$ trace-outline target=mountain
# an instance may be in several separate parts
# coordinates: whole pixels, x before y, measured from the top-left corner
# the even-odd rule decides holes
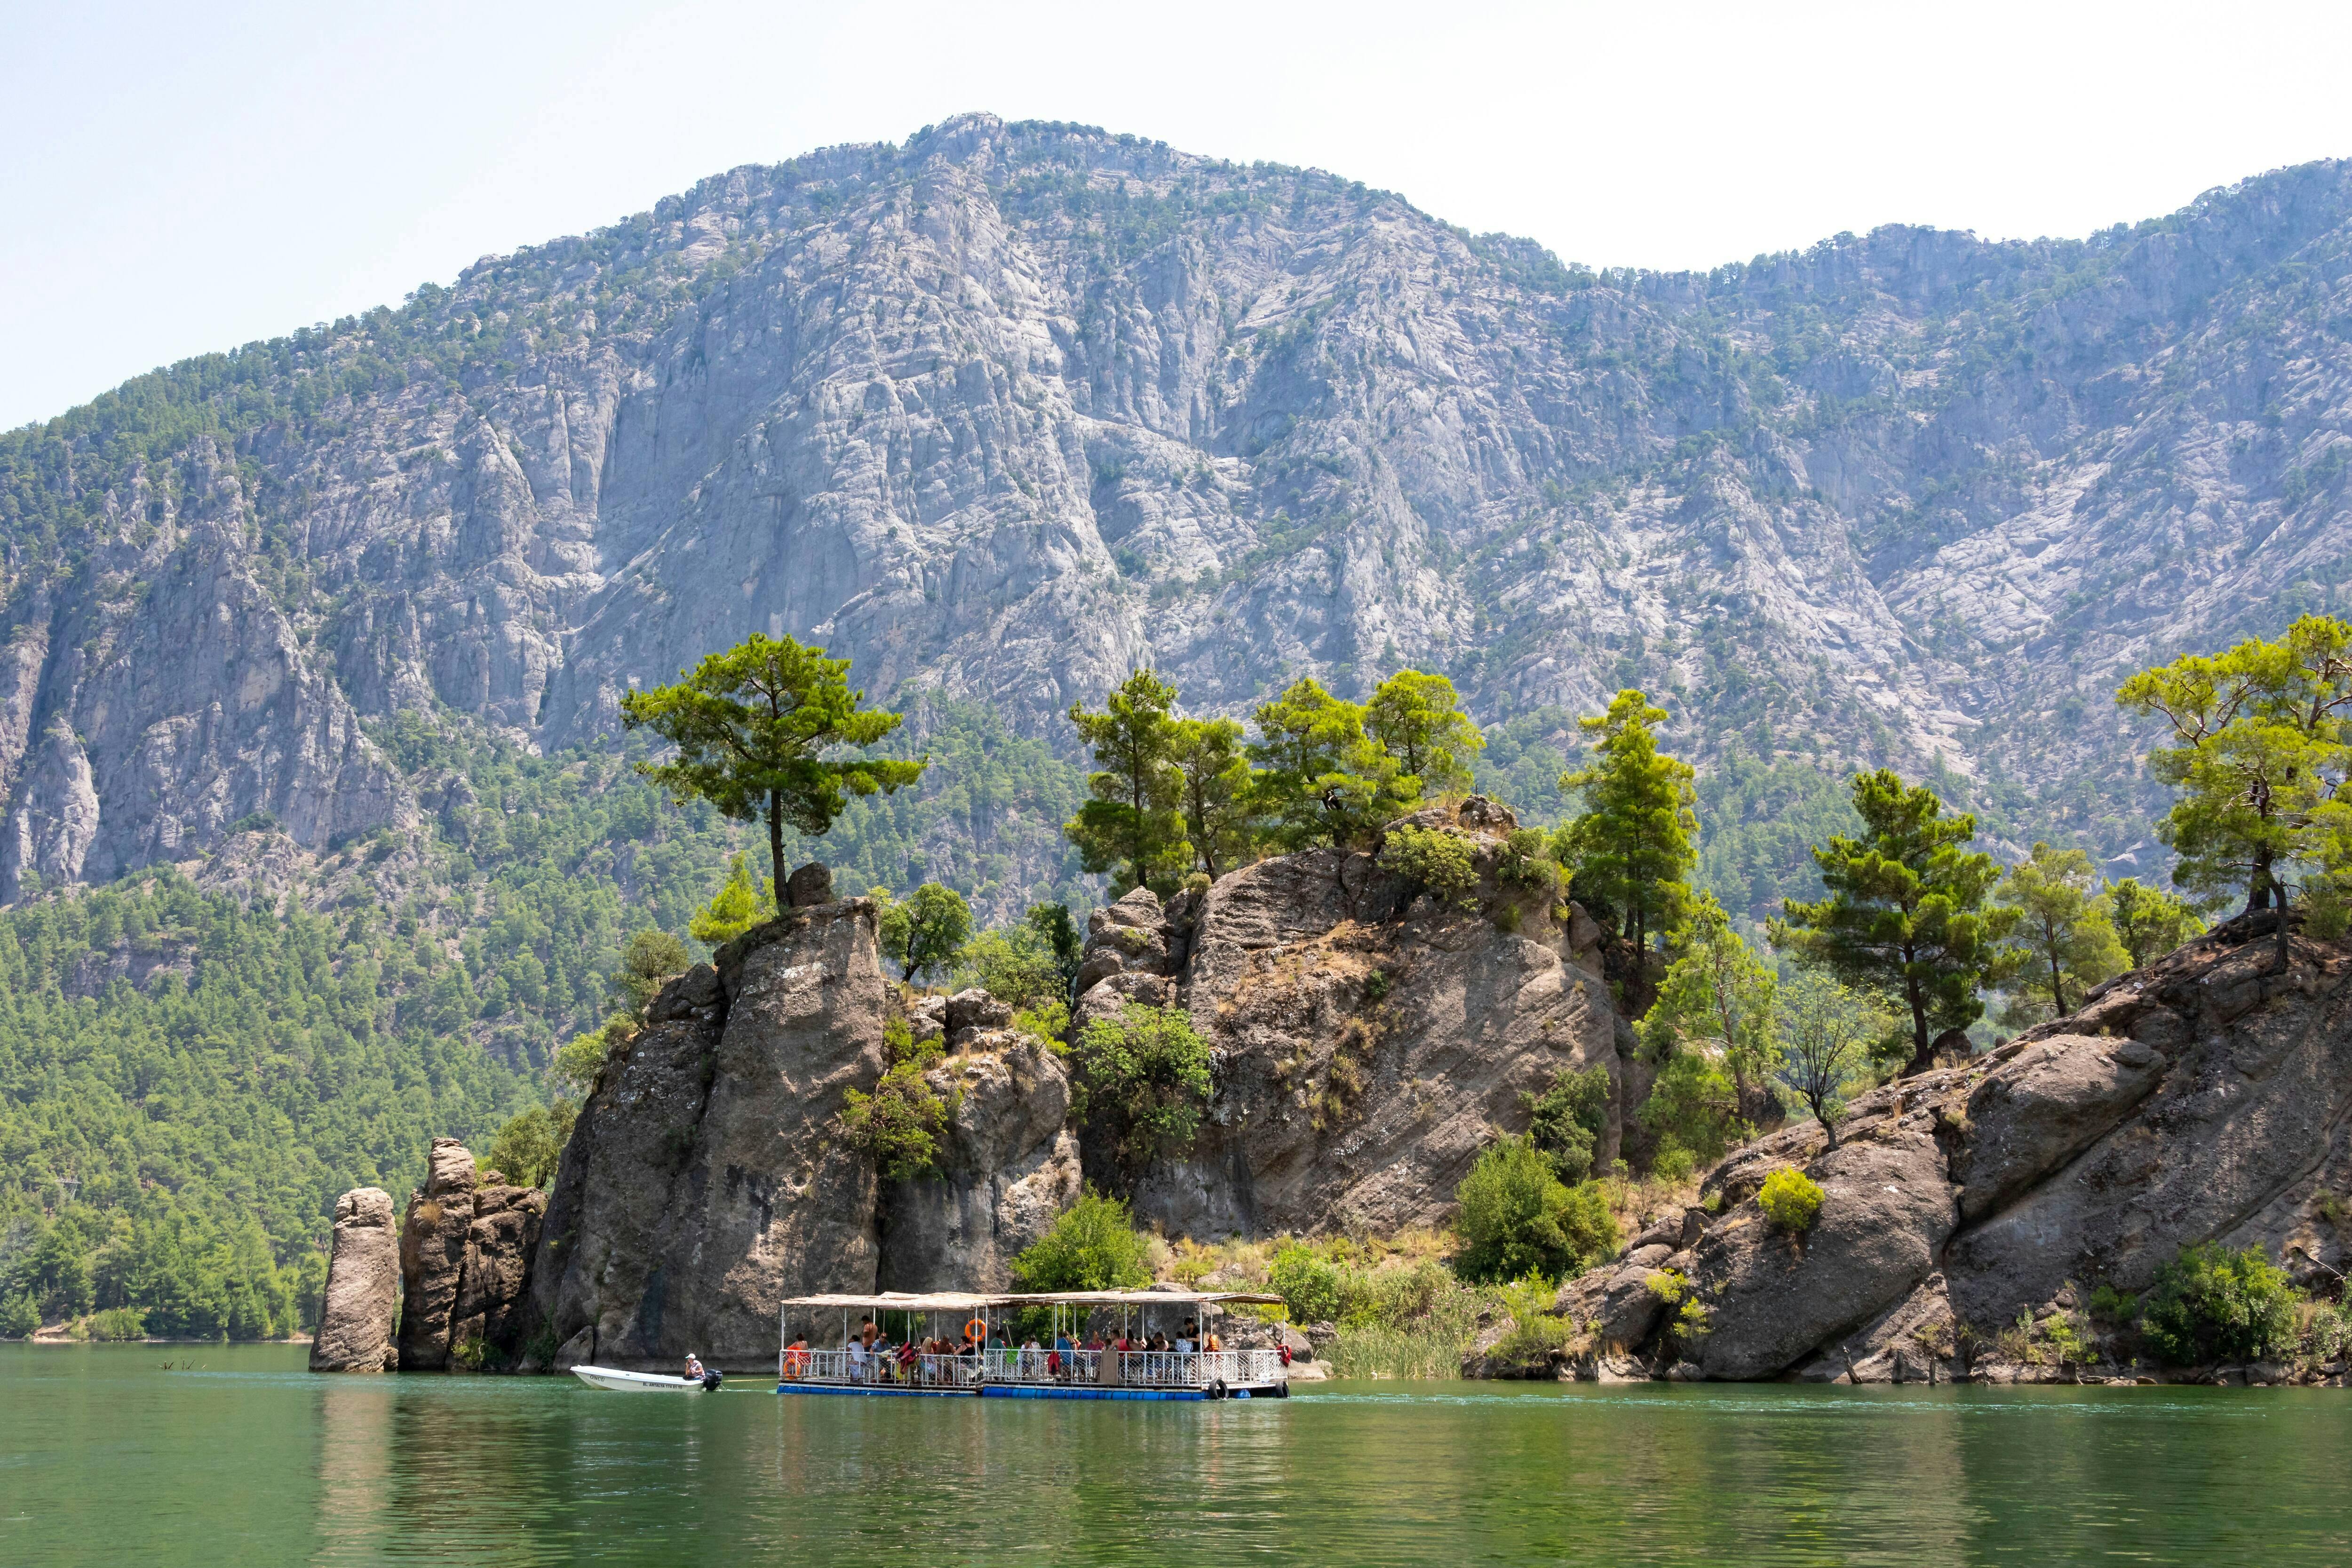
[[[278,1255],[345,1185],[402,1177],[422,1128],[475,1138],[524,1100],[553,1042],[598,1016],[604,965],[627,930],[682,926],[744,837],[703,811],[675,812],[628,770],[617,699],[758,629],[825,645],[936,762],[919,792],[856,805],[818,852],[851,887],[947,880],[999,920],[1044,894],[1090,901],[1094,886],[1057,832],[1084,787],[1066,710],[1147,660],[1173,677],[1192,710],[1239,713],[1303,673],[1354,696],[1402,664],[1450,673],[1490,737],[1478,784],[1543,821],[1580,713],[1639,683],[1672,712],[1667,744],[1701,766],[1702,878],[1751,915],[1811,879],[1804,845],[1843,823],[1843,770],[1889,763],[1979,813],[1997,844],[2080,843],[2120,871],[2155,869],[2137,732],[2108,700],[2128,670],[2344,605],[2352,357],[2352,163],[2284,169],[2089,239],[2008,242],[1898,226],[1695,274],[1585,268],[1514,237],[1468,235],[1388,194],[1316,171],[1223,163],[1085,127],[962,116],[908,139],[732,171],[613,227],[482,262],[402,304],[157,371],[49,422],[0,435],[0,968],[11,986],[63,988],[79,1012],[0,1028],[0,1122],[18,1208],[71,1173],[98,1193],[205,1192],[206,1225],[264,1212]],[[355,1071],[393,1113],[250,1124],[237,1138],[288,1147],[259,1178],[181,1157],[268,1078],[325,1105]],[[238,989],[318,966],[355,988],[333,1019],[255,1015]],[[136,932],[56,894],[122,880]],[[451,1040],[489,1058],[480,1074],[432,1066]],[[228,919],[231,907],[296,922],[267,940]]]
[[[908,139],[733,171],[611,229],[494,258],[390,309],[157,372],[0,447],[7,581],[0,749],[9,795],[0,895],[191,857],[258,811],[306,850],[428,816],[430,790],[370,730],[408,712],[548,753],[613,732],[619,693],[758,629],[824,643],[878,696],[933,692],[1070,751],[1058,714],[1143,659],[1171,672],[1194,707],[1234,712],[1301,672],[1353,691],[1407,662],[1452,673],[1482,721],[1588,708],[1625,681],[1665,693],[1689,754],[1940,769],[1996,816],[2123,855],[2144,836],[2134,736],[2106,702],[2117,675],[2157,656],[2231,638],[2341,594],[2352,164],[2315,163],[2211,194],[2177,215],[2073,241],[1988,244],[1954,232],[1890,227],[1697,275],[1584,270],[1518,239],[1465,235],[1390,195],[1320,173],[1202,160],[1129,135],[965,115]],[[1051,880],[1059,865],[1041,840],[1005,868],[1013,882]]]

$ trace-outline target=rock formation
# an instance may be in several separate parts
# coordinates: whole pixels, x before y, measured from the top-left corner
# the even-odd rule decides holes
[[[721,1362],[761,1357],[775,1350],[775,1301],[786,1295],[875,1289],[879,1258],[878,1183],[870,1160],[841,1139],[836,1122],[849,1089],[870,1089],[882,1073],[886,998],[872,900],[853,899],[794,908],[722,949],[717,961],[669,984],[649,1007],[650,1027],[606,1064],[576,1123],[555,1183],[533,1296],[536,1319],[574,1361],[593,1343],[604,1361],[674,1363],[690,1349]]]
[[[412,1194],[401,1231],[398,1252],[404,1297],[398,1340],[398,1365],[403,1372],[478,1366],[505,1360],[520,1324],[515,1314],[524,1297],[546,1196],[537,1189],[506,1184],[496,1172],[478,1173],[472,1152],[455,1139],[440,1138],[432,1142],[426,1187]]]
[[[1012,1008],[980,990],[916,1001],[909,1032],[943,1048],[928,1081],[951,1111],[929,1175],[886,1184],[839,1131],[847,1091],[872,1089],[883,1071],[889,994],[879,968],[874,904],[853,899],[793,907],[661,990],[642,1031],[606,1062],[563,1152],[530,1285],[532,1356],[667,1365],[689,1351],[739,1363],[773,1352],[779,1298],[817,1292],[1003,1287],[1012,1259],[1078,1194],[1089,1154],[1061,1058],[1011,1026]],[[1523,1095],[1542,1091],[1562,1069],[1601,1066],[1620,1080],[1619,1026],[1598,968],[1598,931],[1548,887],[1517,887],[1503,872],[1510,815],[1476,798],[1413,819],[1465,837],[1482,876],[1472,898],[1441,909],[1360,853],[1315,852],[1262,862],[1169,902],[1140,891],[1096,914],[1085,957],[1081,1020],[1136,1004],[1185,1005],[1213,1047],[1215,1088],[1203,1132],[1190,1158],[1103,1176],[1135,1194],[1138,1214],[1178,1235],[1403,1226],[1442,1220],[1462,1173],[1496,1132],[1527,1125]],[[1612,1112],[1600,1157],[1614,1156],[1622,1115]]]
[[[314,1372],[383,1372],[398,1364],[392,1333],[402,1277],[393,1198],[380,1188],[363,1187],[346,1192],[337,1201],[320,1322],[310,1351],[309,1366]]]
[[[1088,941],[1079,1015],[1097,1017],[1128,1002],[1181,1004],[1214,1050],[1216,1086],[1208,1124],[1191,1156],[1142,1172],[1135,1185],[1137,1213],[1173,1233],[1201,1236],[1434,1225],[1448,1215],[1458,1180],[1496,1133],[1527,1126],[1523,1095],[1540,1093],[1564,1070],[1602,1067],[1618,1089],[1596,1158],[1613,1161],[1632,1106],[1611,995],[1601,973],[1598,928],[1548,887],[1518,887],[1500,874],[1507,836],[1517,825],[1507,810],[1473,795],[1457,809],[1433,807],[1409,820],[1467,837],[1481,878],[1475,897],[1442,904],[1381,870],[1372,854],[1320,850],[1267,859],[1228,875],[1202,894],[1180,894],[1160,921],[1144,918],[1158,901],[1141,889],[1098,914]]]
[[[1859,1098],[1833,1151],[1812,1122],[1789,1128],[1733,1153],[1708,1178],[1722,1214],[1700,1215],[1682,1237],[1641,1237],[1621,1262],[1567,1285],[1558,1308],[1588,1334],[1592,1356],[1584,1368],[1643,1366],[1709,1378],[1797,1377],[1838,1382],[2078,1375],[2079,1368],[2009,1361],[2002,1332],[2075,1307],[2095,1285],[2142,1291],[2189,1244],[2257,1245],[2311,1284],[2348,1263],[2339,1194],[2352,1179],[2352,945],[2294,938],[2288,968],[2276,969],[2275,913],[2233,919],[2161,961],[2097,989],[2081,1010],[1965,1064],[1904,1079]],[[1775,1229],[1754,1198],[1769,1172],[1782,1166],[1802,1167],[1826,1194],[1817,1223],[1801,1236]],[[1667,1269],[1683,1274],[1707,1317],[1706,1332],[1686,1331],[1645,1279]]]

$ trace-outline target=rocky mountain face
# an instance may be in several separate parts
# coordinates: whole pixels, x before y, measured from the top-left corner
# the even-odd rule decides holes
[[[2084,1309],[2095,1286],[2138,1293],[2186,1246],[2259,1246],[2312,1286],[2351,1263],[2341,1200],[2352,1170],[2352,946],[2293,935],[2282,967],[2273,912],[2231,921],[2163,960],[2100,988],[2083,1009],[1964,1065],[1903,1079],[1860,1099],[1835,1150],[1815,1122],[1787,1128],[1733,1154],[1707,1178],[1722,1210],[1691,1209],[1636,1238],[1619,1263],[1564,1286],[1558,1308],[1584,1332],[1583,1375],[1835,1381],[2033,1380],[2129,1374]],[[1817,1221],[1801,1234],[1775,1228],[1756,1200],[1767,1174],[1784,1166],[1804,1169],[1825,1194]],[[1654,1280],[1672,1270],[1706,1310],[1706,1331],[1687,1331]],[[2055,1354],[2045,1327],[2058,1315],[2092,1350]]]
[[[1603,1067],[1622,1088],[1598,1143],[1609,1159],[1642,1092],[1597,962],[1598,931],[1577,911],[1555,921],[1551,893],[1516,889],[1497,874],[1508,816],[1475,796],[1443,824],[1468,836],[1483,876],[1473,898],[1438,907],[1360,855],[1312,853],[1259,863],[1162,910],[1148,889],[1098,913],[1079,1014],[1096,1017],[1130,1000],[1184,1006],[1212,1047],[1213,1090],[1203,1131],[1186,1158],[1118,1169],[1099,1122],[1076,1115],[1064,1059],[1010,1024],[1011,1010],[978,990],[918,1005],[909,1024],[946,1048],[929,1078],[952,1113],[931,1175],[886,1184],[838,1126],[847,1090],[871,1090],[884,1069],[885,996],[870,900],[826,899],[756,930],[663,990],[643,1032],[606,1064],[565,1148],[530,1268],[529,1312],[512,1311],[504,1352],[522,1359],[667,1363],[691,1350],[740,1363],[772,1353],[779,1298],[831,1292],[1003,1288],[1013,1258],[1076,1198],[1088,1170],[1133,1196],[1138,1213],[1176,1235],[1263,1235],[1363,1225],[1384,1232],[1444,1218],[1459,1180],[1496,1131],[1525,1130],[1528,1104],[1565,1069]]]
[[[434,819],[443,787],[378,744],[403,712],[551,750],[612,731],[620,694],[759,629],[825,644],[874,694],[969,700],[1033,737],[1143,660],[1173,675],[1195,709],[1233,712],[1301,673],[1353,695],[1402,663],[1451,672],[1482,721],[1594,704],[1622,682],[1669,694],[1685,752],[1937,766],[2021,825],[2125,852],[2140,833],[2131,735],[2106,702],[2121,672],[2339,601],[2345,555],[2352,164],[2312,163],[2212,194],[2174,216],[2074,241],[1989,244],[1952,232],[1894,227],[1697,274],[1590,273],[1520,240],[1465,235],[1392,195],[1318,173],[1202,160],[1136,137],[970,114],[909,138],[730,172],[614,227],[484,262],[404,305],[158,373],[58,420],[1,437],[0,897],[202,853],[259,812],[306,849]],[[1013,802],[1011,826],[940,826],[934,860],[999,856],[1012,884],[1049,876]]]

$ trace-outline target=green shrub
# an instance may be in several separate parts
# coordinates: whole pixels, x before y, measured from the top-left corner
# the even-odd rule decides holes
[[[939,883],[927,881],[902,901],[891,900],[879,889],[878,936],[881,952],[900,966],[902,981],[910,984],[925,974],[946,972],[954,964],[972,934],[971,910],[960,893]]]
[[[1505,1139],[1486,1150],[1460,1185],[1458,1230],[1463,1243],[1455,1266],[1465,1279],[1494,1283],[1536,1276],[1555,1280],[1613,1252],[1620,1238],[1606,1200],[1596,1184],[1588,1182],[1572,1188],[1559,1182],[1549,1159],[1525,1139]]]
[[[95,1312],[88,1321],[88,1335],[94,1341],[115,1342],[134,1342],[142,1339],[145,1333],[144,1314],[136,1308],[112,1308]]]
[[[952,984],[957,986],[978,985],[1020,1012],[1066,1002],[1066,986],[1055,952],[1045,932],[1025,924],[1011,929],[984,931],[964,946],[957,959]]]
[[[1464,835],[1448,829],[1409,826],[1396,828],[1387,835],[1378,858],[1381,867],[1412,884],[1439,906],[1469,904],[1478,881],[1470,842]]]
[[[614,1007],[632,1016],[641,1014],[668,978],[683,973],[693,961],[683,942],[667,931],[643,930],[632,937],[623,951],[614,969],[608,977],[608,989]]]
[[[1542,1096],[1523,1093],[1520,1100],[1531,1114],[1528,1140],[1550,1161],[1555,1173],[1563,1183],[1575,1184],[1591,1175],[1594,1150],[1605,1128],[1612,1088],[1606,1068],[1597,1066],[1581,1072],[1563,1068]]]
[[[1339,1321],[1341,1314],[1342,1273],[1338,1266],[1311,1245],[1291,1241],[1277,1249],[1269,1274],[1269,1289],[1283,1297],[1290,1321],[1299,1323]]]
[[[0,1337],[22,1339],[28,1337],[39,1329],[41,1322],[40,1312],[29,1290],[20,1291],[0,1302]]]
[[[534,1107],[508,1121],[493,1139],[483,1163],[484,1168],[497,1170],[509,1182],[521,1186],[545,1187],[551,1182],[577,1110],[568,1101],[557,1107]]]
[[[1094,1021],[1081,1031],[1072,1048],[1074,1111],[1104,1122],[1122,1160],[1131,1164],[1190,1147],[1213,1091],[1210,1051],[1183,1009],[1127,1003],[1113,1016]]]
[[[1538,829],[1521,828],[1509,833],[1497,858],[1496,879],[1512,886],[1551,893],[1559,886],[1564,875],[1559,864],[1549,857],[1545,836]]]
[[[1047,1231],[1015,1258],[1010,1270],[1018,1290],[1034,1292],[1138,1289],[1151,1284],[1148,1240],[1134,1227],[1128,1205],[1088,1188],[1072,1207],[1060,1215]]]
[[[1738,1118],[1738,1096],[1734,1083],[1714,1059],[1696,1049],[1684,1048],[1666,1060],[1638,1113],[1638,1121],[1661,1141],[1661,1161],[1668,1144],[1685,1150],[1689,1163],[1675,1179],[1680,1180],[1700,1163],[1711,1164],[1749,1131]],[[1667,1174],[1654,1164],[1656,1174]]]
[[[2219,1360],[2251,1361],[2281,1352],[2294,1343],[2298,1297],[2288,1274],[2271,1264],[2259,1245],[2234,1253],[2216,1241],[2186,1247],[2174,1261],[2162,1267],[2145,1301],[2140,1328],[2153,1352],[2168,1364],[2187,1365]]]
[[[847,1091],[839,1121],[845,1140],[875,1159],[877,1173],[886,1180],[908,1180],[927,1175],[934,1170],[938,1135],[944,1131],[949,1109],[927,1081],[923,1062],[907,1059],[887,1068],[871,1095],[854,1089]]]
[[[1059,1000],[1053,1000],[1016,1012],[1013,1021],[1013,1028],[1058,1054],[1067,1051],[1064,1037],[1067,1033],[1070,1023],[1070,1010],[1066,1004]]]
[[[2139,1304],[2137,1295],[2116,1290],[2112,1285],[2103,1283],[2091,1292],[2086,1302],[2086,1310],[2093,1319],[2115,1324],[2130,1323],[2138,1315]]]
[[[1769,1174],[1758,1195],[1759,1204],[1769,1221],[1787,1232],[1801,1233],[1811,1228],[1817,1218],[1824,1198],[1822,1189],[1802,1173],[1791,1167],[1782,1167]]]

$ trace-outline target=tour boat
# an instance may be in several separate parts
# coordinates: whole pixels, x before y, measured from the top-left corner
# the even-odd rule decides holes
[[[1057,1348],[1065,1337],[1074,1347],[1089,1318],[1098,1329],[1114,1320],[1124,1336],[1176,1333],[1182,1322],[1197,1321],[1210,1333],[1214,1314],[1226,1305],[1280,1305],[1277,1295],[1156,1289],[990,1295],[889,1292],[793,1298],[780,1303],[779,1393],[852,1395],[1175,1401],[1288,1396],[1286,1366],[1279,1350],[1135,1350]],[[998,1342],[1011,1314],[1029,1309],[1049,1309],[1056,1348],[1015,1348]],[[916,1340],[976,1338],[984,1348],[967,1353],[908,1352],[903,1347]],[[884,1343],[869,1350],[853,1335],[858,1318],[871,1319],[882,1331]],[[820,1334],[829,1340],[835,1312],[841,1337],[821,1349],[810,1342]],[[892,1327],[903,1330],[898,1344],[887,1343]],[[815,1331],[793,1334],[796,1321]]]
[[[584,1383],[595,1388],[625,1392],[663,1392],[698,1394],[717,1389],[719,1380],[717,1375],[708,1373],[701,1379],[688,1379],[679,1374],[641,1373],[589,1365],[576,1365],[570,1370]]]

